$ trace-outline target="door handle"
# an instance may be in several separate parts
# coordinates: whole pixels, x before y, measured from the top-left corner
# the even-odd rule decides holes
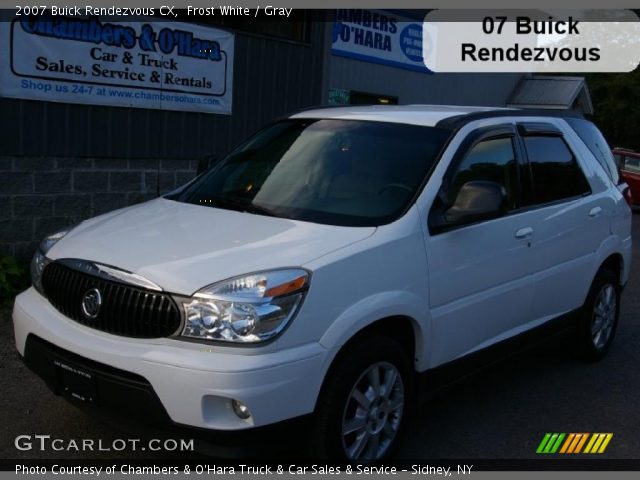
[[[525,227],[520,229],[516,232],[515,237],[517,239],[524,239],[529,238],[533,235],[534,231],[531,227]]]
[[[602,208],[600,207],[593,207],[589,212],[589,217],[593,217],[591,218],[597,217],[601,214],[602,210]]]

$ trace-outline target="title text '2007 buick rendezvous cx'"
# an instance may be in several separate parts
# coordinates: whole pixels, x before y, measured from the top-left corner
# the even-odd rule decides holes
[[[102,215],[44,239],[32,263],[33,287],[17,297],[13,315],[17,348],[27,364],[59,394],[100,407],[168,418],[173,424],[225,432],[259,428],[312,413],[314,454],[352,460],[380,459],[391,453],[409,413],[416,375],[464,358],[564,317],[575,321],[575,344],[585,358],[595,360],[607,353],[616,331],[621,291],[629,276],[631,252],[631,215],[611,152],[596,126],[574,114],[437,106],[378,106],[307,110],[268,126],[187,185],[165,197]]]

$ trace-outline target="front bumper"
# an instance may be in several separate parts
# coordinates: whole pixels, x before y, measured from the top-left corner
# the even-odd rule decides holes
[[[327,351],[319,344],[315,343],[284,350],[260,353],[259,349],[237,349],[166,339],[144,340],[119,337],[85,327],[66,318],[56,310],[35,289],[31,288],[16,298],[13,314],[16,346],[24,357],[28,337],[37,337],[72,356],[71,362],[86,368],[96,367],[92,362],[130,375],[130,380],[148,384],[148,394],[158,399],[159,416],[165,413],[172,422],[193,427],[220,430],[239,430],[271,424],[312,413],[325,374]],[[248,407],[252,415],[246,421],[236,416],[231,405],[232,398],[241,401]],[[126,393],[120,392],[116,404],[127,405]],[[101,389],[108,388],[113,394],[113,387],[106,384]]]

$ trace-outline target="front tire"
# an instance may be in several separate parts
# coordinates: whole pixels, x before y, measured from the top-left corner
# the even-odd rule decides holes
[[[377,461],[389,456],[396,446],[403,430],[413,394],[413,376],[409,361],[401,345],[393,339],[377,335],[362,338],[339,354],[328,374],[318,405],[316,416],[315,438],[312,454],[324,458],[361,462]]]
[[[577,336],[577,346],[580,357],[587,361],[596,361],[604,357],[612,344],[618,324],[620,305],[620,288],[617,275],[606,268],[597,273],[579,317]]]

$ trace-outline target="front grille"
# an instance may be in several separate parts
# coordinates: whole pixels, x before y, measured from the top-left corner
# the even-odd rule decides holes
[[[116,335],[139,338],[156,338],[170,336],[179,329],[181,318],[177,305],[168,294],[144,289],[121,283],[111,281],[79,271],[57,262],[53,262],[45,267],[42,276],[42,284],[45,295],[51,304],[66,317],[86,326]],[[88,318],[82,311],[83,298],[88,291],[95,288],[99,290],[102,297],[102,303],[96,318]]]

